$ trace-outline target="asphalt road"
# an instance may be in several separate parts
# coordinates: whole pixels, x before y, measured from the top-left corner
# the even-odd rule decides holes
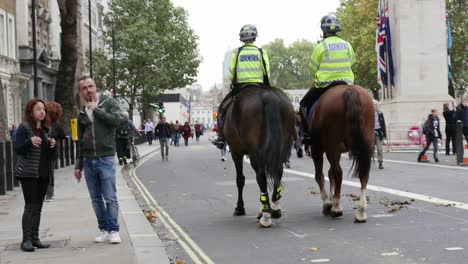
[[[350,163],[344,155],[342,161],[345,183],[342,189],[343,216],[337,219],[322,216],[321,203],[317,185],[313,177],[314,169],[312,160],[308,158],[299,159],[293,154],[291,170],[285,172],[282,204],[283,208],[283,218],[274,221],[274,225],[269,229],[257,228],[256,215],[260,207],[259,192],[253,171],[248,163],[244,163],[244,172],[247,181],[244,190],[244,199],[247,216],[232,216],[237,199],[237,189],[235,183],[235,169],[230,156],[227,162],[221,162],[219,152],[206,138],[202,137],[200,142],[191,141],[188,147],[182,146],[170,149],[169,161],[162,162],[158,151],[134,172],[167,214],[185,233],[180,237],[184,241],[193,241],[200,249],[192,249],[199,256],[203,255],[217,263],[468,263],[468,202],[467,189],[468,169],[432,164],[419,164],[415,162],[416,153],[392,153],[384,156],[390,160],[384,162],[385,170],[378,170],[376,161],[371,171],[368,194],[369,202],[367,223],[357,224],[353,222],[357,204],[354,195],[360,195],[359,188],[352,186],[359,181],[354,178],[350,178],[348,174]],[[192,262],[188,256],[184,263]]]

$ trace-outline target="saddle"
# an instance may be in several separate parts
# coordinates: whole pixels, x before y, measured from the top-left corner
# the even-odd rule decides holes
[[[312,115],[321,97],[326,91],[324,93],[320,94],[319,98],[314,102],[312,106],[309,110],[307,118],[308,123],[310,123],[311,119],[312,119]],[[327,86],[323,88],[319,88],[321,89],[325,89],[328,90],[333,87],[335,86],[342,85],[348,85],[348,83],[344,81],[338,80],[339,81],[334,81],[332,82]],[[316,87],[315,89],[317,89]]]

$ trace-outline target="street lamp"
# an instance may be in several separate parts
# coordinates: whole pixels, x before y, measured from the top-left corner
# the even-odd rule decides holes
[[[33,65],[34,83],[34,87],[33,94],[34,92],[34,97],[38,97],[38,93],[37,74],[37,50],[36,29],[36,4],[35,0],[31,0],[31,7],[32,11],[31,13],[32,27],[33,57]]]
[[[93,75],[93,72],[92,67],[93,69],[92,51],[92,30],[91,26],[92,22],[91,9],[91,0],[88,0],[88,7],[89,23],[88,21],[89,29],[89,55],[90,65],[89,63],[90,71],[90,76],[92,79]]]

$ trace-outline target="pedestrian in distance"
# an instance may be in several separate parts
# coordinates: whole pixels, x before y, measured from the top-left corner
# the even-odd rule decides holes
[[[47,115],[51,123],[50,133],[49,137],[53,138],[57,142],[59,142],[59,144],[63,144],[65,137],[65,132],[59,121],[62,114],[62,107],[59,103],[53,102],[47,102],[46,105],[46,109]],[[52,176],[50,181],[45,199],[50,202],[54,196],[54,187],[55,183],[54,178],[55,180],[54,174],[57,161],[58,157],[58,151],[54,151],[51,161],[51,172]]]
[[[129,118],[129,113],[125,111],[121,113],[121,121],[119,125],[116,130],[116,148],[119,165],[127,165],[127,158],[131,158],[130,151],[130,140],[135,137],[139,137],[140,135],[139,130],[135,127],[133,123]]]
[[[152,145],[153,138],[154,136],[153,132],[155,127],[153,122],[152,122],[149,118],[145,124],[145,131],[147,138],[149,146],[150,145]]]
[[[16,139],[14,142],[14,148],[17,155],[17,161],[15,167],[15,177],[20,181],[23,193],[25,204],[22,219],[22,225],[23,239],[21,245],[22,251],[33,251],[36,249],[49,248],[51,244],[45,244],[40,241],[39,236],[39,229],[43,204],[49,183],[53,181],[53,175],[51,172],[51,162],[56,150],[56,139],[49,137],[50,121],[46,113],[45,103],[39,99],[33,99],[27,102],[25,113],[25,120],[17,129]]]
[[[188,122],[185,122],[183,127],[181,128],[181,132],[184,139],[185,146],[188,146],[188,140],[191,136],[191,128]]]
[[[177,119],[174,125],[174,134],[175,132],[174,139],[174,146],[176,146],[176,147],[180,146],[180,142],[181,132],[182,127],[179,122]]]
[[[462,129],[464,137],[468,145],[468,93],[467,93],[462,96],[460,104],[457,106],[456,115],[456,120],[458,121],[460,120],[461,121],[463,125],[463,129]]]
[[[456,132],[456,114],[454,109],[450,109],[450,105],[449,103],[445,103],[444,105],[443,103],[443,114],[446,124],[445,128],[446,140],[445,144],[446,150],[446,155],[450,155],[450,141],[452,144],[452,154],[455,155],[456,151],[456,144],[455,140]]]
[[[99,96],[96,91],[96,84],[94,79],[88,76],[84,76],[79,79],[79,93],[86,102],[79,114],[78,119],[78,136],[79,152],[76,163],[74,176],[80,182],[83,170],[90,196],[97,220],[100,233],[96,236],[94,241],[98,243],[107,241],[112,244],[116,244],[121,242],[119,234],[119,225],[118,221],[119,213],[119,207],[116,190],[115,137],[115,131],[121,120],[119,104],[115,99],[102,95]]]
[[[375,114],[375,118],[374,141],[377,151],[378,162],[379,164],[379,169],[384,169],[383,164],[383,147],[384,141],[386,138],[386,128],[384,116],[382,112],[380,111],[378,107],[379,105],[378,101],[374,100],[373,101]]]
[[[419,162],[421,162],[422,157],[426,152],[429,148],[432,143],[434,151],[433,157],[435,162],[439,162],[438,155],[438,139],[442,139],[442,136],[440,130],[440,121],[438,115],[438,113],[436,109],[432,109],[430,114],[429,114],[427,119],[424,124],[423,129],[423,133],[425,133],[426,137],[426,145],[424,149],[419,153],[417,160]]]
[[[194,126],[195,134],[197,143],[199,140],[199,139],[203,132],[202,127],[198,122],[197,120]]]
[[[168,160],[169,144],[169,140],[171,137],[171,129],[170,124],[166,122],[166,118],[162,116],[160,120],[156,126],[155,131],[155,135],[159,140],[160,144],[161,156],[162,161],[166,160],[167,162]]]

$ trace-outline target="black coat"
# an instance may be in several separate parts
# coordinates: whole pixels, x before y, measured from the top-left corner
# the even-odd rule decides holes
[[[380,111],[378,111],[378,119],[380,127],[379,133],[380,139],[386,138],[387,136],[386,130],[386,126],[384,116],[382,112]]]
[[[426,137],[430,137],[435,138],[435,133],[437,130],[437,136],[440,140],[442,137],[440,130],[440,121],[438,117],[437,116],[435,117],[431,114],[429,114],[427,119],[425,123],[426,133]],[[435,127],[435,123],[437,122],[438,123],[437,127]]]
[[[455,132],[456,126],[456,112],[453,110],[447,110],[449,111],[444,111],[443,114],[446,124],[445,130],[446,134],[453,133]]]

